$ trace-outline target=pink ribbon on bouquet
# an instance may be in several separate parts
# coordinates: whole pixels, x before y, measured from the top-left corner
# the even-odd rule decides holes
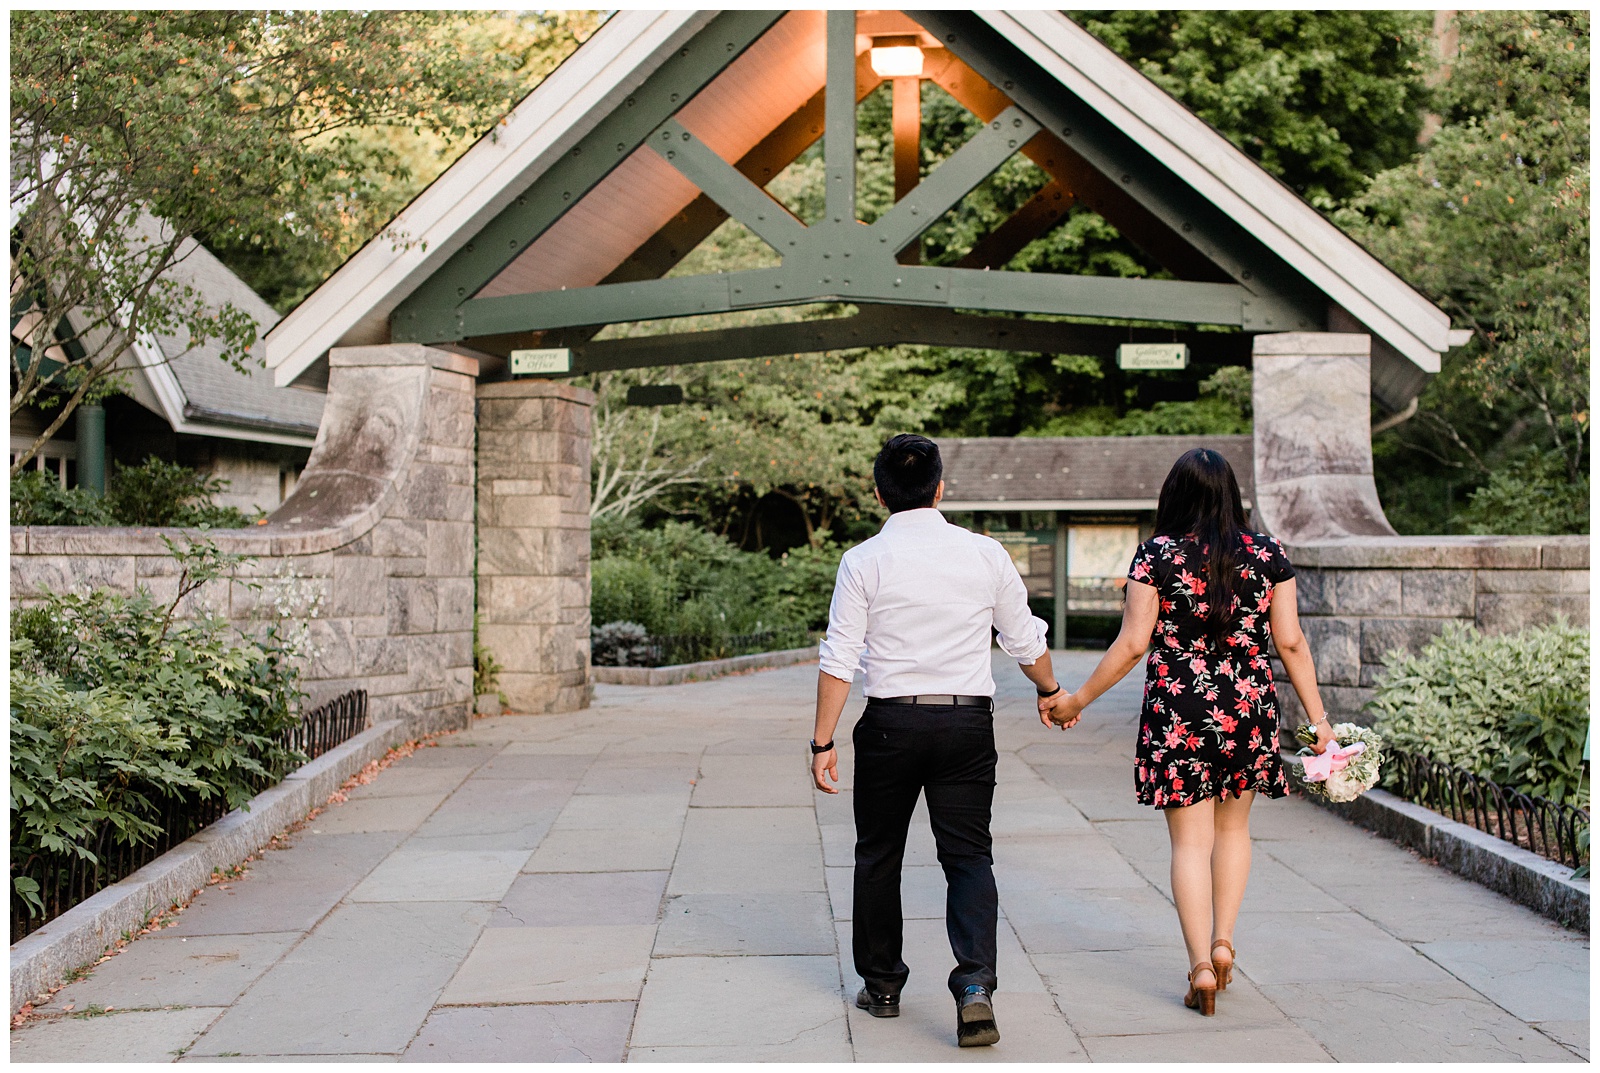
[[[1363,752],[1366,747],[1364,743],[1358,742],[1346,747],[1334,740],[1323,754],[1307,756],[1302,759],[1304,777],[1307,782],[1325,781],[1332,773],[1344,769],[1353,757]]]

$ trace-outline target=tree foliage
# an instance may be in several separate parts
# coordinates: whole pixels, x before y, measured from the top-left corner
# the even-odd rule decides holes
[[[1569,490],[1581,486],[1582,508],[1569,502],[1568,512],[1586,515],[1589,442],[1589,14],[1496,11],[1459,14],[1460,50],[1435,96],[1445,123],[1414,162],[1382,172],[1339,219],[1390,265],[1436,300],[1458,326],[1473,327],[1474,339],[1441,383],[1466,399],[1435,398],[1418,448],[1483,478],[1498,474],[1493,499],[1500,501],[1513,481],[1528,495],[1540,495],[1542,463],[1517,461],[1531,450],[1554,458]],[[1504,531],[1525,531],[1535,516],[1525,511],[1499,515]],[[1479,511],[1472,524],[1493,524],[1489,512]]]
[[[318,264],[377,231],[404,191],[393,178],[409,174],[392,132],[401,130],[456,146],[490,127],[515,99],[531,59],[488,34],[469,48],[458,47],[458,32],[483,16],[419,11],[191,11],[34,10],[14,12],[11,25],[12,316],[25,315],[12,340],[13,413],[29,403],[58,410],[37,443],[13,466],[14,475],[79,405],[117,389],[113,366],[134,341],[154,334],[187,336],[191,346],[216,339],[225,359],[241,366],[256,336],[255,322],[230,304],[217,305],[170,274],[195,235],[232,251],[254,248]]]

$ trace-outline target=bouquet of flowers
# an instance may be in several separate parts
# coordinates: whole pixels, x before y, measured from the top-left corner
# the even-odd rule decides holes
[[[1317,740],[1315,728],[1303,724],[1295,730],[1295,737],[1305,745],[1297,754],[1302,759],[1299,777],[1305,792],[1335,802],[1348,802],[1375,786],[1380,774],[1383,740],[1374,730],[1349,722],[1333,725],[1334,740],[1323,754],[1316,755],[1311,747]]]

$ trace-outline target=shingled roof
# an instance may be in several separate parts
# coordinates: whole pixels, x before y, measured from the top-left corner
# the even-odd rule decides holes
[[[943,510],[1151,510],[1156,506],[1160,488],[1175,459],[1196,446],[1216,449],[1232,464],[1246,505],[1253,499],[1253,441],[1249,435],[1221,436],[1036,437],[939,439],[946,484]]]

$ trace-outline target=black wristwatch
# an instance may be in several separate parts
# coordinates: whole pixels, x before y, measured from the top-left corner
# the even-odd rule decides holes
[[[1058,684],[1054,690],[1047,692],[1038,690],[1036,686],[1036,691],[1040,699],[1051,697],[1057,695],[1062,691],[1063,687],[1058,680]]]
[[[811,750],[813,755],[818,755],[833,750],[835,746],[832,740],[825,745],[819,746],[815,740],[811,738],[810,743]]]

